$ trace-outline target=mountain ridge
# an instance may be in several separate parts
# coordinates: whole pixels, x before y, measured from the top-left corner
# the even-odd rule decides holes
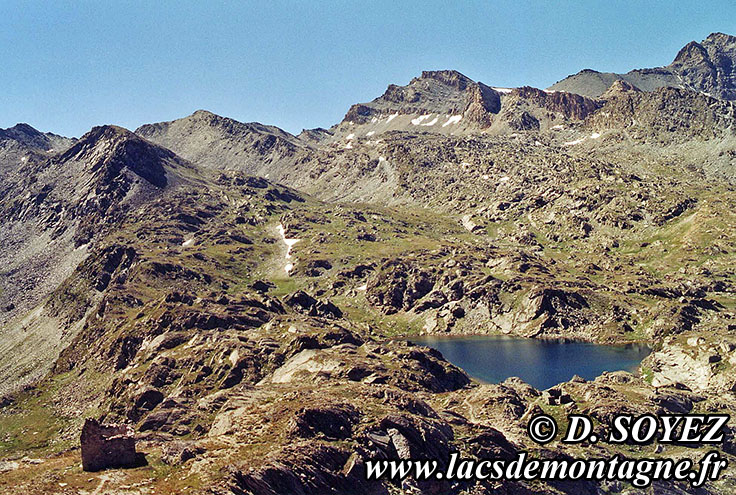
[[[673,87],[702,92],[723,99],[736,100],[736,37],[722,33],[713,33],[701,42],[691,41],[679,50],[672,63],[666,66],[647,69],[635,69],[625,74],[599,72],[591,69],[585,69],[550,86],[550,90],[566,91],[596,98],[601,96],[614,81],[623,80],[644,91],[650,91],[663,87]]]
[[[270,169],[277,165],[285,157],[291,157],[307,146],[293,135],[274,126],[269,126],[258,123],[244,123],[203,110],[199,110],[188,116],[177,120],[141,126],[134,132],[151,141],[171,149],[184,158],[211,169],[227,169],[236,168],[252,175],[268,175]],[[198,133],[198,139],[193,138],[194,133]]]

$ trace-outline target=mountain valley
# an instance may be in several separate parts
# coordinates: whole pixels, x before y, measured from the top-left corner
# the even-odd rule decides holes
[[[176,121],[147,124],[133,131],[110,125],[96,127],[78,139],[42,133],[23,123],[0,132],[0,450],[0,487],[4,493],[193,493],[253,495],[320,494],[695,494],[689,484],[662,480],[643,490],[624,483],[409,480],[400,484],[365,481],[365,460],[376,458],[447,458],[452,450],[476,457],[510,457],[523,450],[538,457],[623,456],[683,458],[711,449],[709,445],[538,445],[529,439],[525,426],[532,415],[545,411],[564,425],[568,414],[589,414],[601,429],[614,414],[731,413],[736,410],[736,112],[732,68],[736,62],[736,38],[718,33],[686,46],[669,66],[617,75],[584,71],[547,89],[490,87],[451,70],[425,71],[405,86],[392,85],[372,102],[353,105],[339,124],[294,135],[273,126],[240,122],[202,110]],[[431,348],[411,343],[412,336],[493,335],[578,340],[603,344],[647,344],[653,349],[636,373],[613,371],[590,381],[577,377],[542,392],[514,377],[498,384],[479,383]],[[79,436],[86,418],[132,425],[146,466],[89,473],[81,470]],[[736,489],[734,470],[699,488],[698,494],[730,494]],[[719,452],[732,462],[736,453],[735,428],[729,425]]]

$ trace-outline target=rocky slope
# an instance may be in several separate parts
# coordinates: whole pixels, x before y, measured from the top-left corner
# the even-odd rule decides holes
[[[72,323],[64,318],[64,306],[53,310],[43,303],[48,294],[68,278],[98,240],[116,226],[127,213],[183,182],[193,183],[183,177],[194,172],[191,166],[170,152],[145,141],[129,131],[111,125],[93,129],[65,151],[43,160],[38,156],[21,162],[5,176],[4,190],[0,202],[0,213],[3,219],[0,229],[3,289],[0,295],[2,334],[1,338],[3,391],[32,380],[49,367],[60,350],[77,329],[66,328]]]
[[[736,61],[736,37],[721,33],[713,33],[700,43],[693,41],[681,49],[671,64],[658,68],[633,70],[625,74],[603,73],[588,69],[567,77],[551,86],[550,90],[571,92],[593,98],[599,97],[616,81],[624,81],[644,91],[651,91],[664,87],[682,88],[704,93],[710,96],[728,100],[736,100],[736,73],[733,66]]]
[[[189,116],[175,121],[145,125],[136,130],[136,133],[151,141],[176,151],[179,155],[202,166],[215,169],[237,170],[247,174],[265,176],[278,171],[305,146],[297,138],[278,128],[257,123],[241,123],[232,119],[221,117],[204,110],[200,110]]]

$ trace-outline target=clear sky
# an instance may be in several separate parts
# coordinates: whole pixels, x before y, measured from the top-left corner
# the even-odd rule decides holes
[[[243,121],[258,121],[298,133],[302,128],[327,127],[340,120],[351,104],[379,97],[389,83],[404,84],[423,70],[452,68],[489,85],[545,87],[583,68],[621,72],[635,68],[667,65],[688,41],[701,40],[714,30],[736,35],[736,3],[732,1],[521,0],[325,1],[317,0],[199,1],[18,1],[0,0],[0,128],[24,121],[39,129],[77,137],[96,125],[111,123],[134,129],[140,124],[178,118],[202,108]]]

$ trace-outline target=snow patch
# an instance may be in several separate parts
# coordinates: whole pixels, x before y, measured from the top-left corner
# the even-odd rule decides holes
[[[505,94],[508,94],[512,92],[512,89],[510,88],[509,88],[494,87],[490,88],[497,92]]]
[[[181,244],[182,247],[186,247],[191,246],[194,242],[194,237],[191,238],[185,241]]]
[[[291,254],[292,248],[300,239],[291,238],[287,238],[285,229],[283,224],[279,224],[278,229],[283,241],[287,247],[287,251],[285,255],[285,259],[287,260],[291,258]],[[290,262],[287,262],[283,268],[288,276],[294,267],[294,264]]]
[[[349,134],[346,138],[346,140],[351,140],[355,137],[354,133]]]
[[[445,127],[452,124],[456,124],[459,123],[462,118],[462,115],[456,115],[449,117],[449,118],[441,127]]]
[[[414,125],[419,125],[425,120],[427,119],[432,115],[430,114],[426,115],[423,115],[419,117],[412,119],[411,122]]]
[[[552,130],[559,130],[564,129],[564,126],[562,124],[558,124],[551,127]]]
[[[580,144],[585,141],[586,138],[584,137],[573,141],[570,141],[563,143],[565,146],[572,146]]]
[[[356,290],[361,291],[366,291],[367,289],[367,284],[364,284],[356,288]]]
[[[601,134],[596,132],[595,132],[590,135],[591,139],[596,139],[600,138]]]
[[[433,120],[427,123],[420,124],[423,126],[432,126],[436,124],[439,118],[440,117],[435,117]]]
[[[375,131],[371,131],[367,132],[366,136],[371,136],[375,134]]]
[[[386,123],[389,123],[400,114],[396,113],[391,115],[390,115],[387,120]]]
[[[291,258],[291,251],[293,246],[300,241],[300,239],[292,238],[287,238],[285,229],[283,224],[279,224],[278,229],[283,241],[287,247],[287,251],[285,257],[287,259]]]

